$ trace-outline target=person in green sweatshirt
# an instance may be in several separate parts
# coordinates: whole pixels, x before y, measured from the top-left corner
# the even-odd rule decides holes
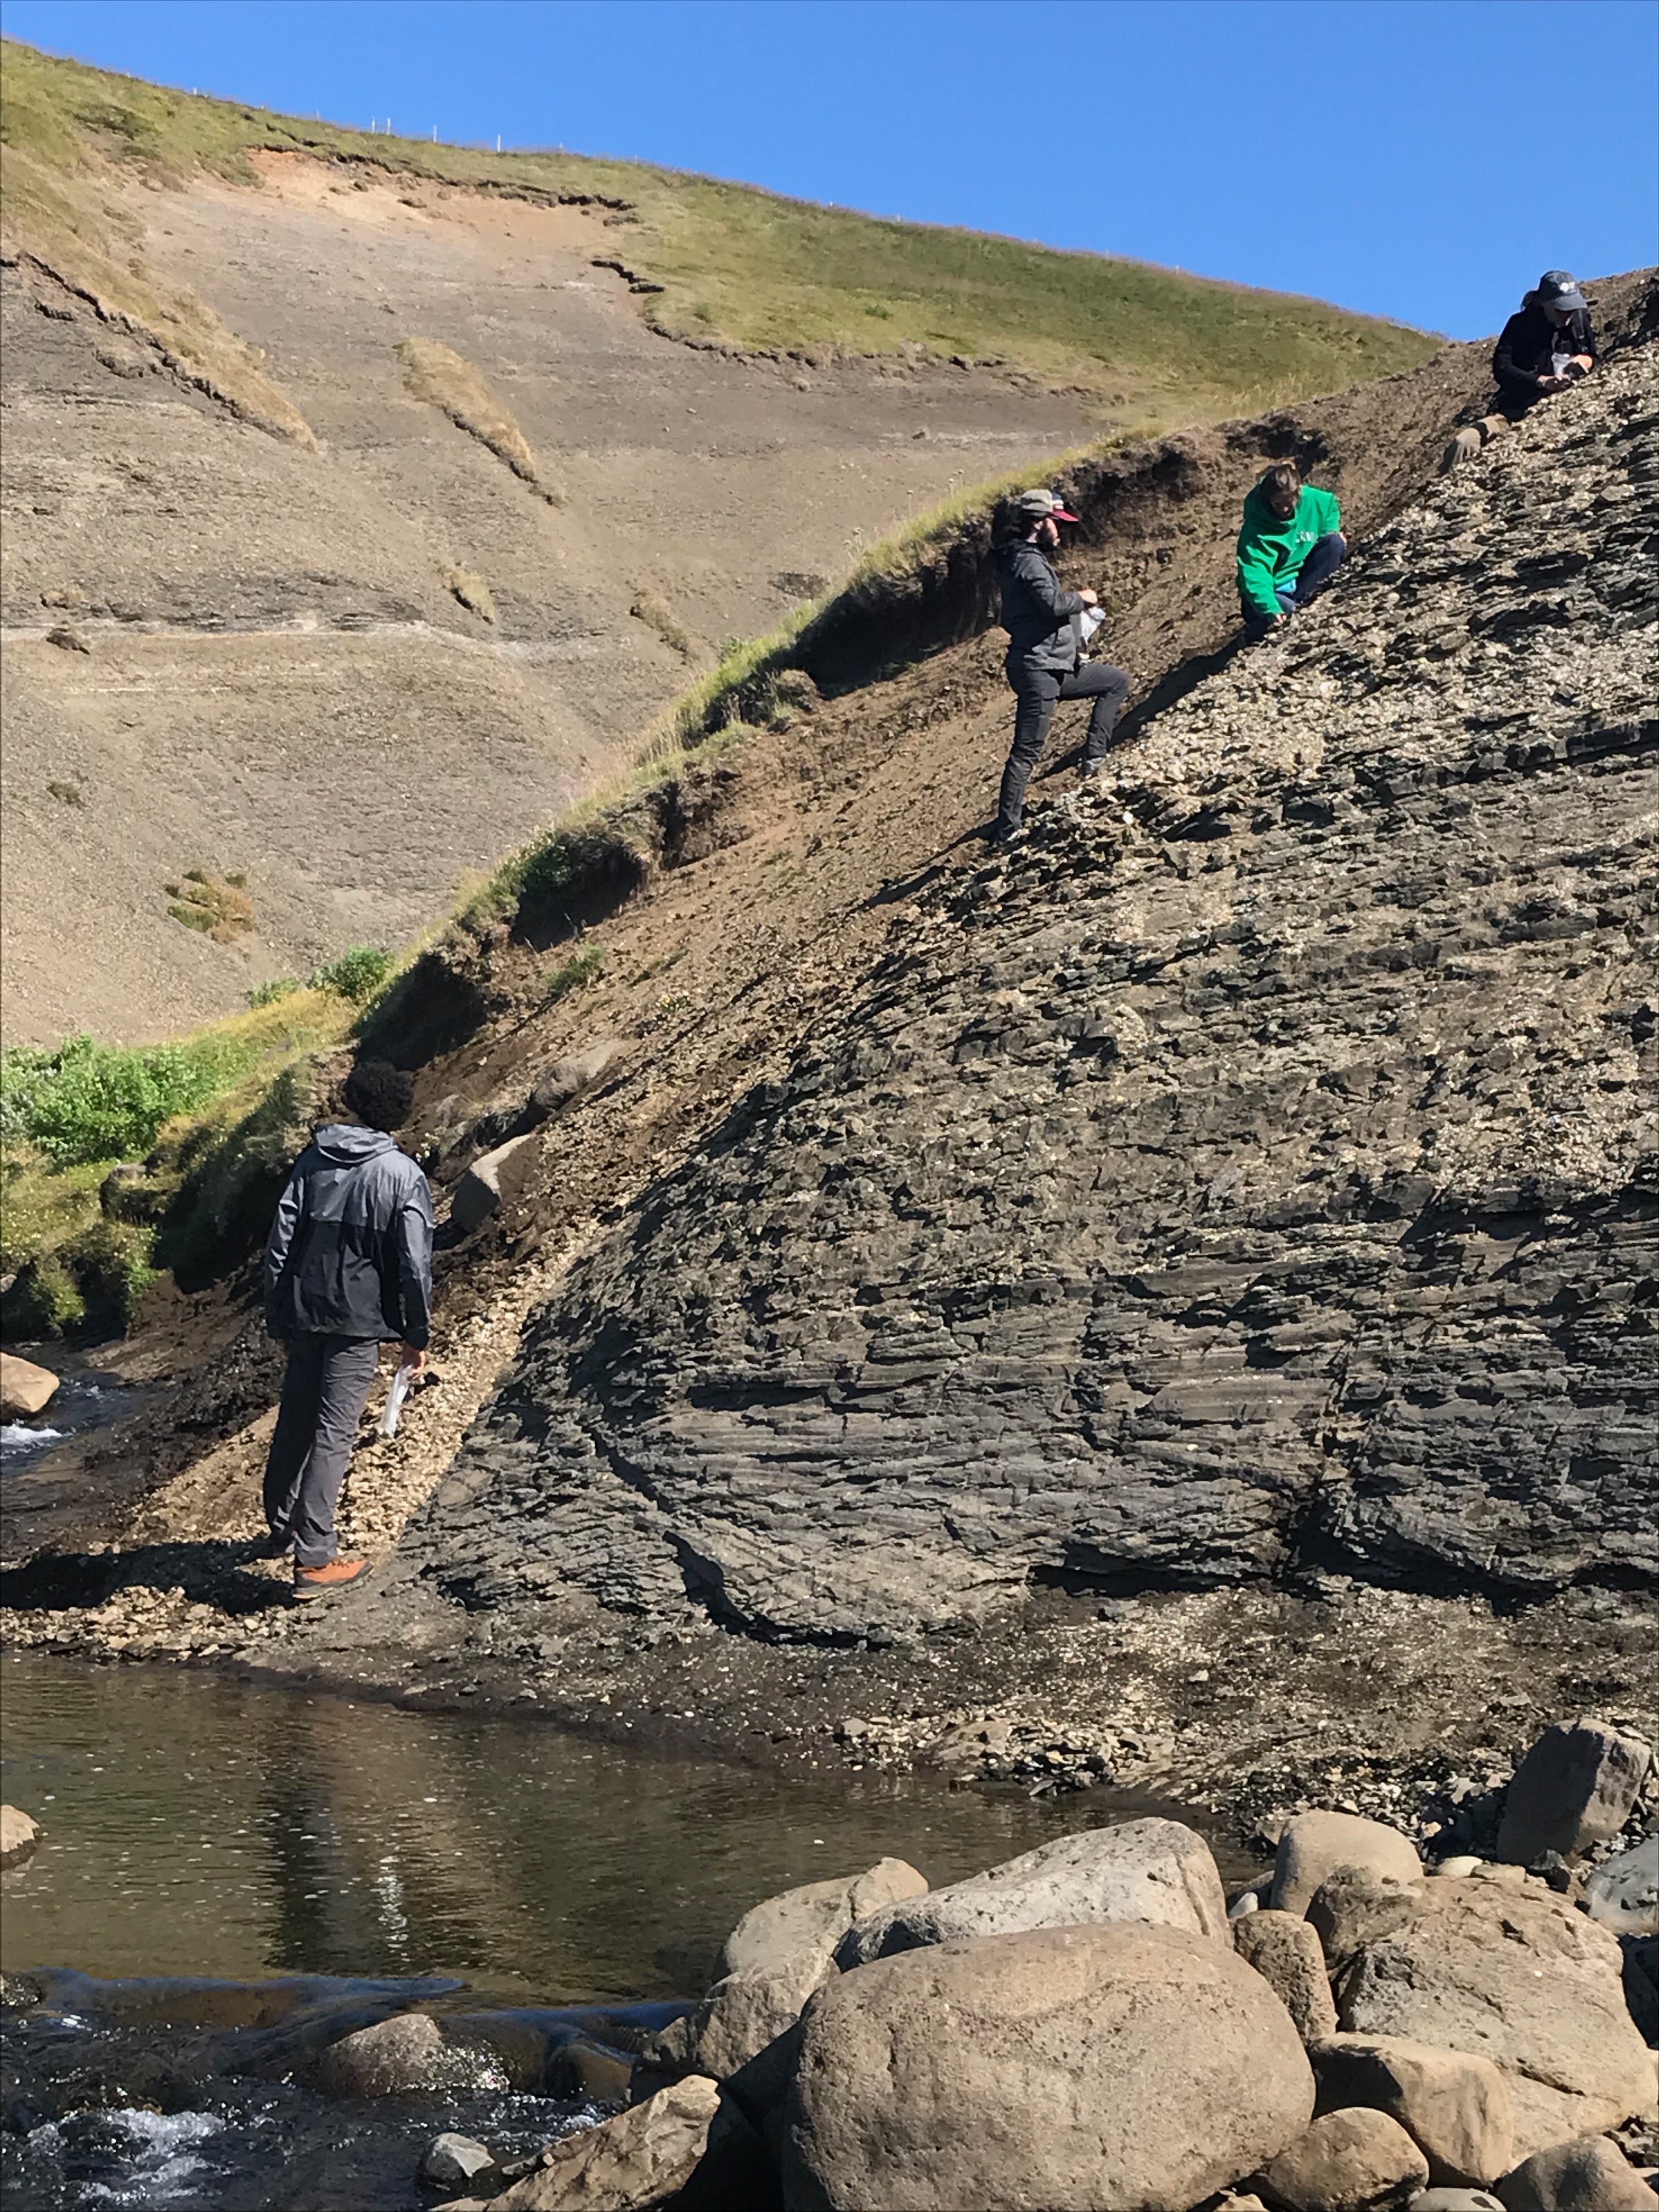
[[[1328,580],[1346,554],[1339,503],[1334,493],[1304,483],[1294,464],[1281,461],[1270,467],[1246,496],[1237,548],[1237,580],[1247,637],[1259,638],[1284,623],[1297,608],[1307,604]]]

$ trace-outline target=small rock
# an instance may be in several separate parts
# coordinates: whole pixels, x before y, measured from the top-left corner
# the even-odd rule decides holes
[[[1340,1867],[1320,1885],[1307,1905],[1307,1920],[1322,1946],[1323,1956],[1334,1969],[1366,1945],[1409,1923],[1423,1906],[1421,1885],[1376,1875],[1357,1866]]]
[[[628,2103],[635,2065],[635,2058],[578,2036],[561,2046],[550,2058],[544,2086],[549,2094],[603,2103]]]
[[[1428,2180],[1427,2161],[1402,2127],[1388,2115],[1367,2107],[1334,2111],[1316,2119],[1304,2135],[1266,2166],[1261,2178],[1268,2196],[1288,2212],[1401,2212]]]
[[[469,1235],[503,1204],[515,1198],[527,1183],[539,1155],[540,1138],[532,1133],[518,1137],[485,1154],[469,1167],[455,1188],[449,1214],[449,1225],[460,1235]]]
[[[1316,1888],[1340,1867],[1357,1867],[1374,1875],[1413,1884],[1421,1880],[1422,1868],[1414,1846],[1398,1830],[1358,1816],[1323,1811],[1300,1813],[1286,1823],[1277,1844],[1271,1903],[1273,1909],[1304,1914]]]
[[[1651,1758],[1647,1744],[1598,1722],[1583,1719],[1575,1725],[1551,1727],[1530,1748],[1509,1785],[1495,1848],[1500,1859],[1526,1867],[1551,1850],[1569,1856],[1616,1836],[1632,1811]]]
[[[744,2121],[724,2105],[714,2081],[694,2075],[593,2128],[567,2137],[546,2154],[537,2170],[490,2200],[492,2212],[653,2212],[678,2198],[705,2166],[735,2151],[741,2137],[759,2150]]]
[[[82,635],[68,623],[57,623],[46,632],[46,641],[60,649],[72,651],[84,654],[90,654],[92,648]]]
[[[1403,2039],[1346,2034],[1310,2047],[1322,2111],[1364,2106],[1385,2112],[1404,2127],[1428,2160],[1430,2181],[1440,2185],[1478,2187],[1493,2183],[1512,2166],[1515,2149],[1513,2106],[1506,2077],[1490,2059]]]
[[[1230,1922],[1237,1922],[1261,1910],[1260,1893],[1254,1888],[1239,1893],[1228,1904],[1228,1917]]]
[[[1438,1863],[1430,1871],[1432,1875],[1452,1879],[1465,1878],[1480,1871],[1482,1863],[1476,1856],[1465,1854],[1449,1857]]]
[[[1636,1936],[1659,1935],[1659,1833],[1600,1865],[1584,1884],[1583,1904],[1591,1917],[1620,1934]]]
[[[59,1378],[48,1370],[8,1352],[0,1352],[0,1419],[9,1421],[31,1417],[43,1411],[59,1387]]]
[[[1284,2002],[1304,2043],[1318,2042],[1336,2033],[1337,2017],[1319,1938],[1308,1922],[1288,1913],[1256,1911],[1236,1923],[1235,1945],[1239,1956],[1262,1975]]]
[[[451,2189],[464,2188],[475,2182],[489,2180],[497,2170],[495,2157],[483,2144],[458,2133],[443,2133],[435,2137],[423,2154],[417,2170],[417,2179],[427,2187]]]
[[[1544,2148],[1519,2166],[1499,2184],[1497,2193],[1505,2212],[1655,2212],[1659,2200],[1615,2143],[1604,2136],[1589,2136]]]
[[[546,2063],[545,2041],[537,2032],[512,2019],[483,2014],[447,2016],[443,2024],[427,2013],[403,2013],[342,2038],[322,2052],[316,2064],[316,2084],[324,2095],[344,2098],[374,2098],[449,2089],[532,2090],[539,2086]]]
[[[37,1848],[40,1832],[39,1825],[30,1815],[10,1805],[0,1805],[0,1868],[9,1868],[21,1862]]]
[[[1407,2212],[1504,2212],[1498,2197],[1485,2190],[1452,2186],[1431,2186],[1413,2197]]]

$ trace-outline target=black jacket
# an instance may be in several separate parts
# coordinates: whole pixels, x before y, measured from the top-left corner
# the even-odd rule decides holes
[[[1010,633],[1009,663],[1021,662],[1028,668],[1069,674],[1081,659],[1082,643],[1079,622],[1085,603],[1079,593],[1063,589],[1049,561],[1034,544],[1017,541],[997,548],[994,556],[1000,581],[1003,624]]]
[[[1553,356],[1586,354],[1594,361],[1599,356],[1589,312],[1577,312],[1560,327],[1553,325],[1537,301],[1530,301],[1506,322],[1493,354],[1493,374],[1505,398],[1524,403],[1540,398],[1539,379],[1552,374]]]
[[[264,1260],[264,1307],[268,1329],[279,1339],[312,1333],[401,1341],[422,1349],[429,1340],[434,1215],[429,1187],[421,1169],[384,1133],[350,1123],[319,1128],[293,1169],[276,1208]]]

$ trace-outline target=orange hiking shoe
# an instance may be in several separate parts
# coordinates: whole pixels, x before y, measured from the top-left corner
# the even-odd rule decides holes
[[[292,1595],[297,1601],[326,1595],[361,1581],[369,1570],[367,1559],[339,1558],[315,1568],[295,1565]]]

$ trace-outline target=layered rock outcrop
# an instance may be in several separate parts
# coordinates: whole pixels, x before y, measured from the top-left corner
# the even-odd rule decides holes
[[[1543,1593],[1575,1580],[1633,1577],[1651,1562],[1652,1309],[1643,1263],[1656,1182],[1642,1065],[1656,1024],[1643,936],[1650,918],[1659,383],[1652,345],[1631,347],[1372,537],[1320,605],[1163,713],[1099,785],[1038,815],[1024,849],[905,908],[872,983],[573,1271],[404,1547],[410,1563],[469,1605],[587,1593],[607,1605],[670,1617],[689,1607],[774,1636],[878,1639],[958,1620],[1036,1576],[1200,1584],[1270,1576],[1310,1559],[1381,1579]]]

